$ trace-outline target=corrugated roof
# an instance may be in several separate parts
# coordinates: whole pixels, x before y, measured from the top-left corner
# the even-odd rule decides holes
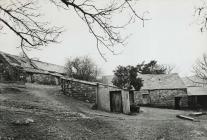
[[[182,89],[187,87],[184,84],[184,83],[177,73],[172,73],[174,74],[155,74],[157,75],[153,74],[139,74],[138,77],[142,78],[143,82],[143,87],[141,89],[151,90],[158,89]]]
[[[2,55],[7,62],[11,65],[13,66],[17,66],[22,67],[25,71],[35,73],[40,73],[49,74],[49,72],[55,73],[64,74],[65,72],[65,67],[49,63],[36,60],[31,60],[32,62],[31,64],[27,58],[25,58],[18,56],[5,53],[0,51],[0,55]],[[55,74],[57,75],[59,74]]]
[[[207,95],[207,88],[205,87],[188,87],[187,90],[188,92],[188,96],[196,96]]]

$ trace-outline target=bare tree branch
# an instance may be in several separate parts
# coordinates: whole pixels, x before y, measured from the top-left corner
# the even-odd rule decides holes
[[[115,50],[117,46],[124,45],[125,40],[129,36],[123,37],[120,30],[124,28],[135,18],[142,21],[144,27],[144,21],[149,19],[144,18],[144,13],[143,16],[139,16],[136,12],[133,7],[133,3],[136,0],[113,0],[99,1],[99,2],[91,0],[48,0],[60,8],[67,10],[73,10],[82,20],[87,26],[90,32],[96,40],[97,49],[101,56],[106,60],[105,55],[102,51],[103,48],[105,48],[113,54],[116,54]],[[50,27],[48,22],[42,22],[40,13],[39,8],[40,0],[8,0],[6,1],[0,0],[0,30],[4,27],[6,27],[15,33],[19,37],[21,41],[20,45],[21,45],[22,50],[29,49],[38,49],[51,43],[57,42],[57,38],[62,33],[62,29],[54,26]],[[128,20],[122,26],[121,23],[115,23],[113,20],[116,15],[121,16],[119,15],[125,13],[129,15],[127,18]]]
[[[33,49],[37,49],[41,47],[42,46],[46,46],[50,43],[54,43],[57,42],[57,38],[60,34],[62,31],[62,29],[54,26],[52,27],[49,26],[49,23],[45,22],[40,22],[40,18],[41,16],[39,12],[38,6],[38,1],[33,0],[29,0],[25,1],[25,0],[21,1],[17,0],[11,0],[7,1],[0,1],[0,22],[2,26],[2,27],[6,27],[12,31],[19,37],[21,41],[20,46],[22,49],[29,49],[27,48]]]
[[[195,15],[197,18],[197,23],[198,23],[200,27],[200,31],[203,32],[207,30],[207,1],[203,1],[203,4],[200,6],[195,8]]]
[[[126,40],[127,36],[124,39],[122,35],[121,36],[120,29],[121,29],[125,28],[131,21],[134,14],[136,18],[142,21],[143,21],[143,27],[144,25],[144,21],[149,19],[145,19],[144,16],[139,16],[133,8],[131,2],[134,0],[119,0],[107,1],[108,5],[106,6],[100,6],[96,4],[100,2],[96,2],[91,0],[62,0],[59,2],[56,0],[49,0],[53,3],[59,7],[67,8],[73,8],[77,15],[85,22],[89,29],[89,32],[95,37],[97,44],[97,49],[100,54],[104,59],[106,62],[106,59],[103,53],[101,52],[100,47],[103,47],[110,51],[112,54],[116,54],[114,48],[115,50],[116,45],[123,45],[124,41]],[[126,9],[131,12],[131,17],[129,17],[128,22],[123,25],[113,25],[113,21],[112,19],[115,13],[116,14],[120,14],[126,12],[125,8]],[[63,5],[61,6],[61,2],[62,2]],[[63,6],[64,4],[66,7]]]
[[[202,59],[201,60],[197,60],[197,61],[194,67],[193,68],[195,74],[197,78],[201,79],[203,82],[203,84],[207,84],[207,55],[205,54],[204,54]]]

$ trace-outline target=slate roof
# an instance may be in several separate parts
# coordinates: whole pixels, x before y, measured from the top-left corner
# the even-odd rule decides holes
[[[139,74],[138,77],[142,78],[143,82],[143,87],[141,89],[149,90],[162,89],[186,89],[186,87],[184,83],[177,73],[172,73],[174,74],[156,74],[158,75],[152,74]]]
[[[23,57],[18,56],[5,53],[0,51],[0,55],[11,65],[17,67],[21,67],[27,72],[36,73],[49,74],[57,76],[60,76],[60,74],[64,74],[65,72],[65,67],[49,63],[36,60],[31,60],[32,63],[30,63],[28,59]]]
[[[51,72],[64,73],[65,73],[65,67],[53,64],[45,62],[34,60],[31,61],[40,69]]]
[[[143,87],[141,89],[151,90],[158,89],[182,89],[186,88],[185,84],[184,83],[177,73],[172,73],[174,74],[161,74],[157,75],[153,74],[138,74],[138,77],[142,78],[143,82]],[[112,84],[113,75],[102,76],[102,82],[105,84]]]

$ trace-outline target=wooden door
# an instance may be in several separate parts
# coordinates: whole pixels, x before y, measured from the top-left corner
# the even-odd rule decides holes
[[[130,105],[134,104],[134,92],[132,91],[129,92]]]
[[[180,101],[181,97],[175,97],[175,109],[180,109]]]
[[[122,113],[123,111],[122,100],[121,91],[111,91],[110,94],[111,111],[113,112]]]

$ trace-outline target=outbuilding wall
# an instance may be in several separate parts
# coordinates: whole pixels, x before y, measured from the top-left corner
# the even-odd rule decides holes
[[[122,98],[123,110],[124,115],[125,114],[129,114],[130,112],[130,102],[129,95],[129,91],[125,90],[120,91],[122,92],[121,95],[122,93]]]
[[[60,77],[48,74],[44,74],[36,73],[26,72],[26,78],[25,78],[27,83],[34,83],[46,85],[60,85],[61,81],[60,83]]]
[[[24,82],[25,74],[21,68],[19,67],[15,67],[8,64],[0,54],[0,81],[3,82]]]
[[[97,97],[97,105],[98,109],[106,111],[111,111],[110,104],[110,96],[109,91],[113,89],[110,89],[109,87],[101,85],[99,85]]]
[[[122,90],[118,88],[111,86],[104,85],[100,85],[98,86],[97,99],[97,106],[99,110],[109,111],[109,112],[111,111],[110,96],[110,91],[121,91],[122,100],[123,112],[125,114],[129,114],[130,112],[130,106],[129,91],[125,90]]]
[[[186,89],[163,89],[161,90],[147,90],[135,91],[135,103],[141,105],[152,106],[157,107],[174,108],[175,108],[175,97],[180,97],[180,107],[184,108],[188,107],[188,100],[187,93]]]

